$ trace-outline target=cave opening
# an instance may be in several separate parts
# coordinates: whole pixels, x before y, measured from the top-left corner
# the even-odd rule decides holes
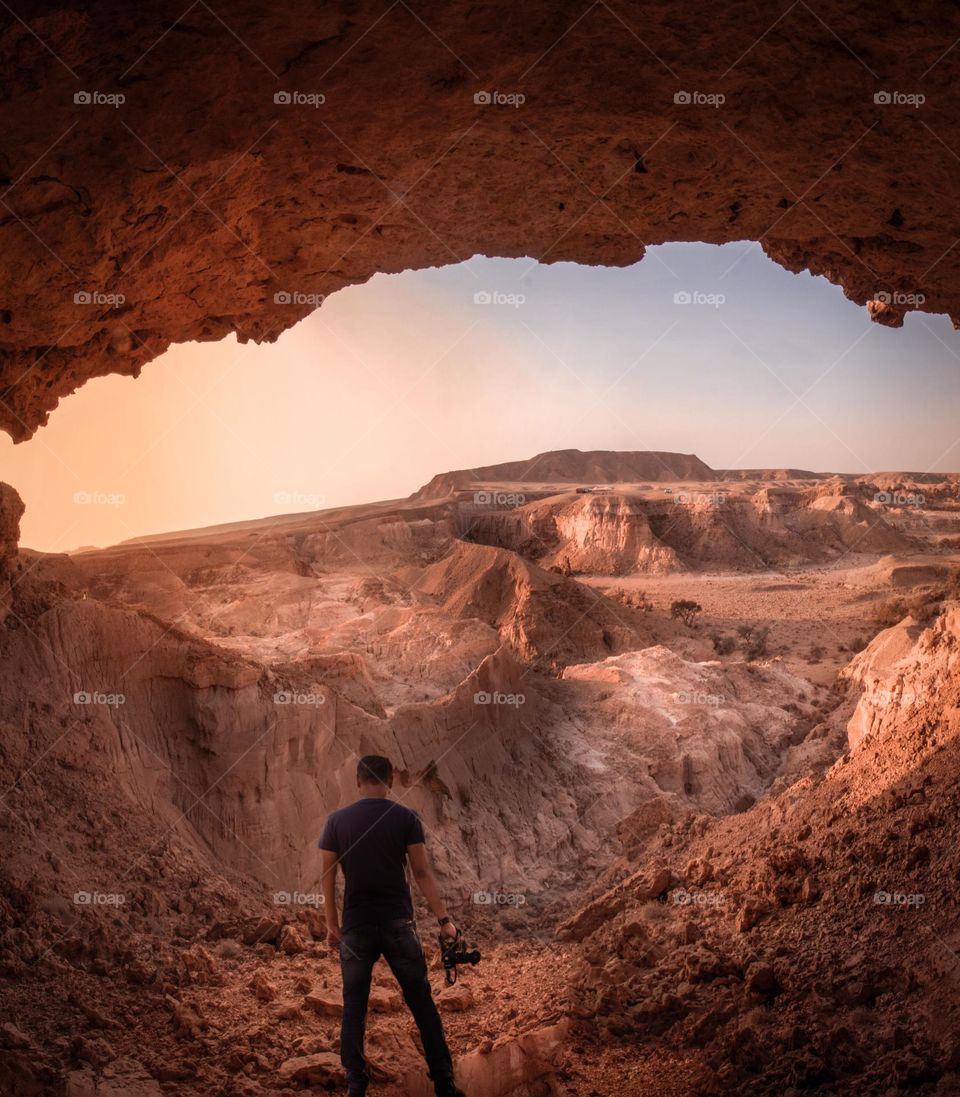
[[[900,330],[884,328],[822,278],[789,273],[767,259],[755,242],[722,245],[679,244],[652,247],[644,262],[625,268],[487,258],[374,279],[338,292],[274,343],[189,343],[170,348],[134,382],[116,375],[92,380],[60,405],[32,447],[0,438],[2,466],[29,506],[20,527],[23,544],[45,551],[68,551],[172,531],[407,495],[442,471],[493,464],[555,449],[693,451],[713,467],[935,471],[948,468],[954,442],[950,411],[956,392],[952,335],[947,318],[915,312]],[[275,294],[295,308],[302,293],[286,289]],[[905,360],[917,364],[916,376],[900,368]],[[924,432],[901,428],[922,418]]]
[[[6,1097],[287,1097],[344,1083],[336,1053],[340,974],[325,932],[316,838],[328,812],[354,798],[357,754],[392,757],[396,798],[421,814],[444,894],[484,960],[436,993],[467,1097],[673,1097],[960,1092],[957,882],[960,728],[956,333],[959,311],[960,14],[945,5],[723,4],[705,13],[683,3],[258,2],[1,4],[0,233],[0,847],[0,1091]],[[393,983],[376,969],[367,1025],[372,1088],[386,1097],[424,1097],[432,1088]],[[434,922],[416,908],[429,954]]]
[[[387,276],[338,292],[273,344],[191,343],[171,348],[134,381],[116,376],[89,381],[27,445],[4,442],[5,473],[27,500],[10,610],[46,614],[66,594],[101,644],[58,670],[67,697],[108,698],[93,718],[94,734],[117,739],[132,789],[182,814],[219,863],[285,895],[317,889],[318,855],[308,839],[324,810],[349,794],[350,759],[369,741],[402,758],[404,791],[436,828],[441,871],[468,878],[468,896],[511,895],[501,925],[553,929],[576,905],[562,893],[582,884],[591,855],[614,879],[622,852],[699,813],[736,816],[799,773],[825,771],[845,750],[848,715],[837,685],[880,626],[940,605],[960,533],[951,400],[960,394],[946,318],[914,313],[899,330],[884,325],[823,278],[784,271],[751,242],[651,247],[643,263],[623,268],[489,258]],[[136,635],[130,659],[115,644],[119,613]],[[283,289],[276,300],[299,308],[302,293]]]

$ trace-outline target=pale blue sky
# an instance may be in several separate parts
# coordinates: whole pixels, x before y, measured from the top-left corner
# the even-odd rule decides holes
[[[95,380],[64,402],[33,441],[16,447],[0,438],[0,477],[16,486],[27,503],[23,543],[51,550],[114,542],[139,534],[407,495],[439,471],[523,458],[545,449],[661,449],[695,453],[714,467],[790,466],[835,471],[960,471],[960,336],[945,317],[911,315],[901,330],[883,329],[825,279],[788,273],[768,260],[755,244],[669,245],[650,249],[643,263],[623,269],[480,258],[455,266],[377,278],[332,296],[323,307],[269,346],[238,345],[235,340],[176,347],[146,367],[140,380],[114,377]],[[107,501],[74,503],[78,491]],[[674,303],[678,292],[696,298],[689,304]]]

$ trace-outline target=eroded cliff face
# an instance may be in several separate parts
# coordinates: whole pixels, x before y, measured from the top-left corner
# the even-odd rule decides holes
[[[751,801],[774,779],[782,756],[817,724],[817,690],[790,674],[725,671],[651,645],[652,617],[508,551],[452,539],[449,505],[408,503],[290,518],[254,538],[245,527],[61,557],[32,554],[18,578],[0,649],[4,670],[0,715],[9,728],[30,726],[38,749],[114,783],[127,804],[193,841],[214,863],[278,891],[316,891],[320,869],[316,840],[326,813],[353,798],[356,757],[383,752],[397,765],[398,795],[421,813],[434,838],[437,868],[469,891],[521,891],[531,904],[570,904],[569,884],[613,856],[617,823],[653,798],[668,801],[671,818],[693,810],[723,813]],[[610,675],[623,683],[612,693],[605,684]]]
[[[653,533],[644,506],[631,498],[604,494],[544,500],[508,510],[489,512],[481,508],[466,508],[465,521],[468,536],[482,542],[504,546],[540,562],[542,566],[587,573],[599,572],[616,575],[644,571],[668,571],[684,567],[675,551]]]
[[[960,629],[960,610],[954,608],[926,629],[912,617],[907,617],[898,626],[882,631],[863,652],[856,656],[844,673],[863,693],[848,723],[849,746],[853,750],[861,749],[870,740],[881,741],[897,733],[896,729],[920,713],[933,714],[944,710],[947,704],[943,696],[957,676]]]
[[[782,490],[761,489],[752,494],[735,494],[721,481],[695,489],[677,488],[659,496],[603,490],[596,494],[554,495],[511,507],[461,502],[460,513],[465,536],[486,544],[503,546],[547,567],[587,574],[623,575],[722,567],[748,569],[826,561],[851,552],[868,553],[910,551],[913,541],[857,496],[805,487]]]
[[[19,535],[19,523],[24,511],[24,505],[17,492],[7,484],[0,483],[0,614],[6,615],[10,599],[10,583],[16,573]]]
[[[548,880],[557,888],[585,854],[582,845],[567,839],[578,814],[589,806],[582,765],[554,763],[553,755],[572,734],[539,705],[537,682],[523,679],[523,666],[497,643],[474,669],[465,663],[458,685],[433,701],[401,703],[389,713],[363,710],[352,698],[351,676],[322,658],[263,664],[139,610],[115,608],[72,590],[37,615],[23,613],[3,644],[2,717],[8,730],[26,723],[34,726],[34,751],[51,750],[64,765],[97,771],[90,781],[113,780],[128,806],[198,840],[214,861],[280,892],[317,892],[319,877],[317,838],[328,811],[355,798],[355,762],[362,753],[386,753],[398,766],[397,795],[421,812],[435,839],[434,856],[441,874],[462,878],[473,889],[521,885],[533,896]],[[620,804],[630,804],[626,786],[610,790],[610,825]],[[529,817],[541,820],[536,833],[523,824]],[[559,843],[549,863],[542,855]],[[519,698],[519,703],[498,703],[500,698]]]
[[[595,744],[611,743],[611,754],[620,753],[622,771],[628,772],[639,793],[639,813],[657,806],[658,821],[680,818],[692,809],[717,815],[740,812],[765,793],[788,759],[791,745],[802,743],[810,729],[820,722],[820,707],[826,697],[825,692],[779,666],[760,667],[683,659],[663,646],[653,646],[598,662],[565,668],[564,678],[583,687],[569,699],[571,717],[582,724],[585,740]],[[836,735],[821,738],[821,761],[832,761],[837,752]],[[809,767],[815,760],[807,754],[800,768]]]
[[[27,2],[5,17],[0,40],[6,63],[0,141],[5,269],[0,286],[0,425],[18,440],[30,436],[62,398],[94,375],[135,373],[174,342],[223,339],[273,340],[334,291],[382,273],[459,261],[477,253],[622,266],[639,260],[650,243],[754,239],[786,269],[825,275],[881,323],[897,325],[910,308],[960,315],[960,267],[953,214],[960,192],[953,151],[960,146],[957,100],[959,15],[932,2],[883,12],[848,1],[819,13],[802,4],[781,12],[739,2],[711,12],[662,2],[609,7],[451,3],[426,10],[366,2],[323,6],[295,0],[279,9],[241,0],[225,12],[152,0],[139,5]]]
[[[653,820],[619,881],[561,927],[561,937],[583,944],[578,978],[579,1011],[611,1034],[667,1048],[704,1049],[703,1073],[694,1091],[712,1094],[775,1094],[812,1088],[874,1095],[908,1087],[943,1096],[958,1090],[957,1001],[952,987],[960,928],[955,907],[960,691],[957,659],[960,613],[955,603],[926,630],[909,623],[880,634],[851,669],[852,750],[819,779],[804,777],[741,815],[719,819]]]

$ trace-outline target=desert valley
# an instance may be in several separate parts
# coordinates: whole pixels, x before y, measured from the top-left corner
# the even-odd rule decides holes
[[[327,812],[352,798],[357,756],[387,753],[399,768],[398,798],[421,813],[443,890],[483,961],[438,996],[469,1097],[636,1094],[956,1093],[960,1087],[956,768],[960,762],[960,476],[890,472],[856,476],[789,469],[714,470],[690,454],[566,450],[487,468],[441,473],[405,499],[198,529],[58,555],[17,548],[22,503],[10,487],[1,494],[4,629],[0,632],[4,860],[0,872],[0,986],[7,1019],[0,1029],[0,1075],[6,1093],[102,1097],[291,1095],[338,1084],[338,965],[323,939],[317,837]],[[368,1048],[382,1094],[430,1093],[397,989],[377,974]]]

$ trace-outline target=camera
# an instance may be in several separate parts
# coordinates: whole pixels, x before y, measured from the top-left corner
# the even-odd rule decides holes
[[[452,939],[441,934],[439,938],[442,964],[445,972],[445,978],[447,985],[452,985],[456,982],[458,965],[465,964],[477,965],[480,961],[481,955],[479,950],[471,947],[464,942],[462,935],[458,933],[456,937]]]

